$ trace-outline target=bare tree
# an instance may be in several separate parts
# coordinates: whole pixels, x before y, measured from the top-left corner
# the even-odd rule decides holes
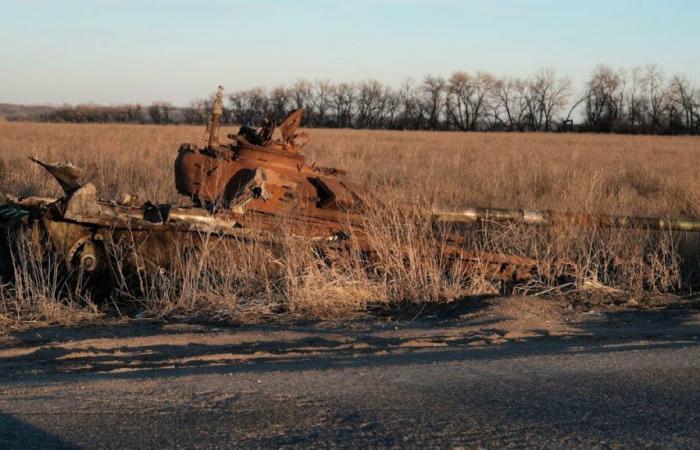
[[[602,131],[606,132],[613,131],[620,117],[620,106],[619,102],[623,85],[623,80],[621,75],[608,66],[604,65],[599,65],[594,71],[590,79],[587,84],[585,106],[586,104],[586,120],[590,127],[595,131]]]
[[[290,89],[291,98],[295,108],[304,108],[308,110],[311,105],[312,93],[313,86],[311,82],[307,80],[303,79],[299,79],[294,83]],[[311,111],[307,111],[307,114]]]
[[[249,124],[256,124],[261,123],[270,109],[270,102],[266,90],[262,88],[253,88],[248,90],[231,93],[228,97],[231,113],[231,119],[237,123],[242,125]]]
[[[280,122],[292,108],[292,102],[290,90],[281,85],[272,89],[269,95],[269,107],[270,109],[269,114],[271,119]]]
[[[383,86],[378,80],[366,80],[358,84],[357,91],[357,105],[356,126],[359,128],[377,128],[379,119],[383,113],[382,108],[383,107],[382,100]]]
[[[332,105],[332,96],[334,87],[329,80],[316,80],[313,84],[311,92],[311,109],[313,113],[313,126],[323,126],[327,124],[328,117],[327,117]]]
[[[354,113],[356,92],[354,84],[344,82],[334,86],[331,94],[332,96],[332,107],[335,114],[336,125],[338,128],[351,127]]]
[[[677,75],[672,78],[668,88],[669,108],[671,114],[670,121],[670,126],[673,131],[695,131],[700,125],[700,110],[698,110],[698,104],[700,100],[696,97],[697,91],[687,76],[681,75]]]
[[[626,109],[625,120],[630,127],[635,128],[643,128],[645,125],[645,117],[649,108],[647,100],[645,96],[646,86],[646,81],[643,73],[641,67],[634,67],[631,72],[631,84],[627,94],[625,110]]]
[[[439,129],[441,120],[442,112],[445,105],[446,82],[443,77],[427,75],[423,81],[422,89],[424,96],[425,111],[427,114],[426,118],[429,128],[433,130]]]
[[[423,112],[423,104],[420,100],[420,95],[412,79],[408,78],[404,80],[398,93],[400,105],[400,112],[397,121],[397,127],[403,129],[421,129],[423,126],[424,113]]]
[[[186,123],[195,124],[203,124],[207,122],[207,117],[209,110],[206,100],[202,99],[196,99],[191,101],[189,107],[185,109],[184,115]]]
[[[468,73],[459,71],[452,74],[449,80],[449,98],[448,102],[449,106],[449,117],[456,128],[462,130],[476,130],[485,113],[487,97],[491,91],[496,80],[493,76],[485,72],[478,72],[474,77]]]
[[[666,93],[663,86],[664,82],[664,76],[662,71],[657,65],[651,64],[646,67],[644,78],[644,85],[646,89],[649,106],[649,112],[650,116],[648,121],[653,129],[659,129],[662,125],[662,114],[665,107],[666,97]]]
[[[172,122],[171,114],[174,108],[170,102],[162,101],[151,103],[151,105],[148,108],[148,114],[150,117],[152,122],[156,124],[168,124]]]
[[[572,93],[572,87],[571,80],[566,77],[558,78],[554,69],[550,68],[546,68],[537,72],[534,76],[531,82],[532,97],[534,100],[535,109],[534,114],[536,118],[537,129],[547,131],[551,131],[554,118],[568,103]]]
[[[397,128],[397,120],[399,116],[401,104],[401,98],[400,93],[390,87],[386,87],[383,94],[383,100],[384,106],[383,110],[384,114],[382,121],[384,128]]]
[[[492,89],[492,94],[494,99],[492,107],[492,114],[494,118],[494,122],[504,129],[509,131],[522,130],[523,116],[526,110],[525,102],[525,98],[528,87],[528,82],[520,78],[501,78],[494,81]]]

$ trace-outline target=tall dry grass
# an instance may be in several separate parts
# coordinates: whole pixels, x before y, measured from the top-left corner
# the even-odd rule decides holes
[[[238,318],[267,316],[281,312],[311,316],[333,316],[363,309],[370,303],[448,301],[471,293],[502,292],[505,286],[480,276],[465,277],[450,272],[440,253],[444,234],[432,228],[422,212],[434,206],[448,207],[468,204],[499,207],[518,207],[672,217],[699,216],[700,139],[690,137],[406,132],[335,130],[309,130],[313,139],[304,152],[310,162],[346,169],[350,178],[369,187],[378,202],[366,218],[377,253],[370,265],[355,252],[335,259],[306,242],[289,239],[280,248],[211,242],[179,259],[168,271],[133,279],[117,279],[119,299],[107,305],[153,316]],[[0,192],[24,195],[61,195],[56,183],[26,159],[29,154],[47,160],[67,159],[84,168],[104,198],[117,198],[134,193],[144,200],[187,204],[175,191],[173,179],[173,160],[180,142],[202,142],[204,131],[201,127],[117,125],[62,125],[0,122]],[[635,292],[651,292],[689,289],[696,279],[698,241],[693,236],[626,230],[539,229],[491,224],[461,231],[473,250],[509,253],[536,258],[545,265],[553,261],[572,261],[580,268],[576,278],[565,282],[578,287],[588,280]],[[94,303],[72,287],[60,286],[42,292],[39,279],[33,291],[16,284],[3,284],[0,319],[8,322],[24,317],[51,319],[63,315],[65,306],[95,314]],[[548,289],[563,281],[545,271],[541,279],[534,280],[524,289]],[[47,270],[45,263],[32,268],[18,267],[21,276]],[[46,287],[61,283],[48,277]]]

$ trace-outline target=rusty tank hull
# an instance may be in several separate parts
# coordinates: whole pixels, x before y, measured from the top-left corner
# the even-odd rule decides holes
[[[32,228],[39,229],[47,238],[55,255],[70,272],[108,277],[109,273],[116,266],[133,273],[167,270],[170,264],[190,249],[195,249],[212,240],[231,241],[261,245],[274,248],[287,239],[302,239],[322,251],[360,252],[369,263],[373,257],[373,249],[360,220],[354,223],[351,215],[333,218],[294,214],[271,214],[266,211],[225,209],[213,211],[199,207],[174,207],[149,203],[134,205],[96,199],[94,186],[89,183],[59,199],[32,197],[0,205],[0,223],[5,237],[16,236],[19,231]],[[452,270],[464,276],[477,272],[494,280],[510,282],[526,281],[536,275],[541,268],[534,260],[521,257],[470,251],[464,248],[462,241],[456,237],[443,242],[443,256]],[[10,238],[3,241],[4,255],[11,254],[14,241]],[[126,253],[117,248],[128,248]],[[115,257],[123,258],[116,262]]]

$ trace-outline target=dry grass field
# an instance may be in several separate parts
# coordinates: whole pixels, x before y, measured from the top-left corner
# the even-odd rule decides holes
[[[617,135],[471,133],[338,130],[310,130],[312,140],[305,150],[306,160],[345,169],[356,180],[405,199],[427,199],[444,206],[471,204],[508,207],[518,206],[582,211],[675,216],[700,216],[700,188],[697,182],[700,165],[700,139],[692,137],[621,136]],[[30,154],[47,160],[68,159],[87,170],[102,196],[113,197],[129,193],[157,201],[181,201],[175,190],[172,171],[174,157],[181,142],[204,142],[203,127],[181,126],[98,125],[68,125],[0,122],[0,192],[33,195],[58,194],[57,187],[42,170],[25,159]]]
[[[407,245],[422,257],[410,262],[388,261],[380,277],[356,267],[341,270],[320,265],[302,243],[290,242],[284,255],[273,258],[262,249],[248,248],[193,265],[189,264],[148,283],[138,295],[127,295],[130,311],[148,315],[178,317],[204,316],[234,320],[284,313],[329,317],[360,310],[371,304],[434,301],[446,302],[469,295],[504,291],[502,285],[476,277],[464,280],[448,274],[432,256],[440,240],[423,239],[431,232],[419,211],[438,206],[474,205],[479,206],[540,208],[574,211],[674,217],[700,217],[700,138],[561,134],[456,133],[334,130],[309,130],[312,139],[304,152],[309,162],[346,169],[350,178],[369,187],[383,203],[372,216],[377,236],[390,254],[393,245]],[[55,181],[25,157],[32,155],[45,160],[69,160],[85,169],[103,198],[119,198],[134,193],[144,200],[187,204],[174,189],[173,164],[180,142],[204,142],[203,127],[119,125],[71,125],[0,122],[0,193],[20,195],[61,195]],[[633,293],[687,292],[696,284],[697,242],[691,235],[624,230],[538,229],[509,226],[489,226],[487,230],[469,230],[471,246],[547,260],[573,260],[580,268],[575,280],[566,280],[567,288],[579,288],[591,281]],[[106,309],[83,295],[66,295],[51,274],[22,274],[14,282],[1,285],[0,323],[15,324],[24,320],[52,321],[101,314]],[[540,291],[561,287],[556,279],[542,279],[520,289]],[[113,300],[110,311],[124,311],[124,306]]]

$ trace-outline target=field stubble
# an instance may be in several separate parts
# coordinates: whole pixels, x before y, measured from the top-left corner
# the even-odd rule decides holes
[[[368,214],[366,226],[371,230],[378,256],[376,266],[369,270],[358,260],[328,265],[304,242],[288,239],[282,252],[273,254],[263,246],[213,242],[198,254],[181,258],[170,270],[139,281],[136,292],[121,279],[107,309],[151,316],[216,318],[230,320],[255,320],[283,312],[293,315],[335,317],[366,308],[368,304],[447,302],[469,295],[504,292],[505,286],[476,274],[466,278],[448,271],[440,257],[443,233],[435,233],[424,212],[434,206],[451,207],[466,205],[530,208],[669,217],[700,216],[700,187],[698,183],[700,138],[561,134],[454,133],[340,130],[309,130],[313,140],[304,150],[308,162],[345,169],[351,179],[368,187],[379,203]],[[203,142],[203,128],[186,126],[90,125],[37,124],[0,122],[0,193],[60,196],[60,190],[52,178],[25,158],[30,155],[46,160],[69,160],[85,169],[103,198],[117,198],[133,193],[143,200],[188,204],[174,189],[173,162],[180,142]],[[638,294],[665,292],[688,292],[697,283],[698,241],[693,235],[661,232],[567,228],[544,229],[490,224],[463,231],[471,248],[533,257],[542,262],[571,261],[578,265],[577,277],[565,281],[569,288],[598,284]],[[84,291],[63,285],[57,263],[38,258],[28,238],[25,252],[15,258],[15,279],[0,288],[0,325],[32,321],[72,321],[100,315],[102,311]],[[546,274],[519,289],[535,292],[561,287],[562,280],[553,274]]]

